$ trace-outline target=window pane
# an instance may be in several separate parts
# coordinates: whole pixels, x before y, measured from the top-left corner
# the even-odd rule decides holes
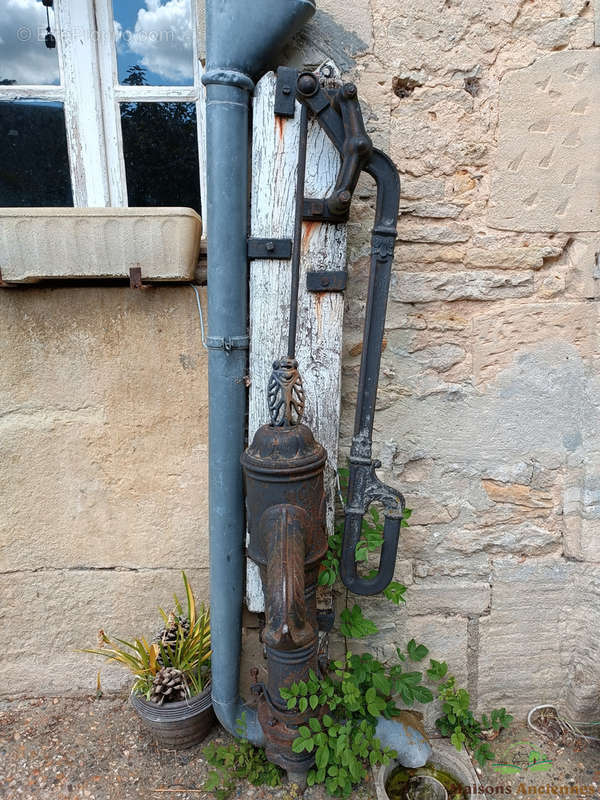
[[[71,189],[64,113],[62,103],[33,100],[17,101],[0,101],[0,207],[53,206],[73,206]]]
[[[180,206],[191,207],[200,213],[199,163],[195,103],[152,103],[142,102],[121,104],[121,114],[128,197],[129,206]]]
[[[113,0],[114,22],[117,52],[117,63],[119,82],[124,83],[159,85],[193,85],[193,45],[190,0]]]
[[[57,50],[47,48],[45,41],[47,22],[46,8],[42,4],[41,0],[13,0],[8,2],[0,0],[0,85],[21,84],[28,85],[59,84],[59,71]],[[54,14],[52,9],[48,9],[51,30],[55,35]]]

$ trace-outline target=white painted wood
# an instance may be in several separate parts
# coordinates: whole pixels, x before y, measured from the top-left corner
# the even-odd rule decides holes
[[[60,41],[59,62],[61,66],[61,83],[64,88],[64,106],[74,205],[80,207],[100,207],[108,205],[110,200],[107,173],[100,83],[96,41],[101,40],[96,27],[94,0],[62,0],[55,4],[56,34]]]
[[[305,421],[328,452],[326,472],[327,516],[329,533],[333,530],[340,400],[343,307],[343,293],[309,293],[306,289],[306,271],[340,270],[346,266],[346,226],[304,222],[303,227],[297,346],[297,357],[305,389],[306,401]],[[251,235],[257,237],[289,237],[293,236],[300,108],[297,102],[295,119],[288,120],[274,117],[275,75],[270,73],[263,77],[256,88],[254,106],[251,223]],[[286,354],[291,267],[289,261],[264,260],[250,262],[250,375],[249,438],[253,436],[258,427],[268,421],[267,384],[273,360]],[[309,126],[305,195],[309,197],[324,197],[332,191],[339,166],[339,155],[316,122],[310,121]],[[256,566],[248,559],[247,604],[250,610],[261,611],[264,607],[260,578]]]
[[[133,86],[117,84],[114,87],[114,96],[118,102],[195,102],[198,96],[198,91],[196,87],[192,86]]]
[[[204,8],[199,6],[198,0],[192,0],[191,4],[192,20],[192,31],[194,31],[193,44],[194,84],[197,91],[196,108],[197,132],[199,160],[201,206],[203,221],[203,238],[206,238],[207,223],[206,164],[206,138],[205,134],[206,128],[205,102],[206,98],[205,89],[201,79],[204,72],[204,63],[203,59],[205,34],[203,22],[204,18]]]
[[[98,40],[98,52],[99,74],[103,103],[103,123],[106,153],[106,168],[110,199],[110,205],[114,207],[126,207],[128,202],[125,165],[123,151],[122,133],[119,104],[115,96],[115,90],[118,80],[112,0],[95,0],[98,28],[103,34]]]
[[[10,85],[6,86],[0,86],[0,100],[35,99],[53,101],[63,101],[65,94],[63,87],[51,85],[31,85],[25,86]]]

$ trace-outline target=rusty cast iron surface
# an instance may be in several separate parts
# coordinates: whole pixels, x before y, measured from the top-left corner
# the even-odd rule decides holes
[[[257,687],[260,693],[258,715],[265,734],[267,758],[294,774],[306,773],[312,764],[312,754],[294,754],[291,746],[299,725],[306,723],[311,710],[302,713],[289,711],[278,690],[297,681],[308,681],[311,668],[318,674],[318,630],[316,600],[316,586],[320,563],[327,550],[327,540],[323,475],[326,456],[324,448],[316,442],[309,428],[301,423],[287,426],[265,425],[258,430],[252,443],[242,457],[246,483],[248,524],[250,539],[248,554],[259,565],[265,597],[265,625],[263,636],[267,656],[268,676],[267,685]]]

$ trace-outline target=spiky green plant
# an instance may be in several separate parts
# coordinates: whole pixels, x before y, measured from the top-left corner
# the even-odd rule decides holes
[[[86,648],[82,652],[95,654],[122,665],[129,669],[135,677],[132,692],[145,696],[149,700],[154,678],[162,666],[175,668],[183,673],[187,691],[190,697],[198,694],[203,691],[210,679],[211,640],[209,610],[202,604],[197,608],[193,592],[186,575],[182,573],[187,602],[187,617],[190,623],[189,632],[185,632],[181,623],[175,622],[177,633],[175,642],[170,645],[164,645],[160,642],[148,643],[144,637],[136,638],[132,641],[107,636],[102,628],[98,633],[98,648]],[[183,617],[183,609],[176,595],[174,595],[175,609],[178,618]],[[174,612],[165,612],[161,607],[159,611],[165,623],[174,616]]]

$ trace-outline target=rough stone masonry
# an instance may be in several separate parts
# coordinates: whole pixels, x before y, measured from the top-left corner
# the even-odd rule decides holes
[[[413,635],[464,682],[482,711],[497,704],[521,713],[541,702],[556,702],[579,718],[598,718],[600,670],[600,432],[598,421],[598,313],[600,64],[593,23],[598,11],[589,0],[360,0],[319,0],[319,11],[290,54],[297,64],[316,65],[331,57],[358,86],[370,134],[395,159],[402,176],[403,200],[375,427],[375,450],[384,465],[384,479],[403,490],[414,513],[402,536],[396,576],[408,585],[406,608],[373,599],[363,603],[377,618],[381,632],[364,644],[387,659]],[[203,596],[207,592],[205,537],[206,404],[205,367],[191,289],[156,289],[142,300],[127,290],[77,289],[0,293],[3,353],[0,362],[3,505],[0,539],[3,643],[0,665],[3,692],[18,684],[24,693],[90,691],[98,664],[73,652],[93,642],[99,622],[118,634],[147,630],[148,608],[168,601],[184,566]],[[349,287],[346,300],[341,458],[349,451],[366,289],[373,186],[360,183],[349,230]],[[107,688],[123,685],[124,675],[102,670]]]
[[[374,1],[354,4],[350,15],[337,4],[325,9],[354,34],[344,52],[363,98],[370,134],[396,160],[403,182],[402,213],[383,357],[375,438],[387,481],[403,489],[414,512],[401,540],[397,574],[408,586],[406,607],[397,609],[381,599],[368,601],[381,632],[367,644],[388,658],[413,635],[428,644],[436,658],[445,658],[483,710],[497,704],[521,713],[541,702],[557,702],[579,718],[597,718],[599,708],[600,444],[598,418],[598,309],[600,74],[600,51],[595,47],[593,7],[584,0],[440,0]],[[372,190],[365,182],[354,210],[350,235],[350,275],[345,324],[342,455],[349,447],[361,341]]]

